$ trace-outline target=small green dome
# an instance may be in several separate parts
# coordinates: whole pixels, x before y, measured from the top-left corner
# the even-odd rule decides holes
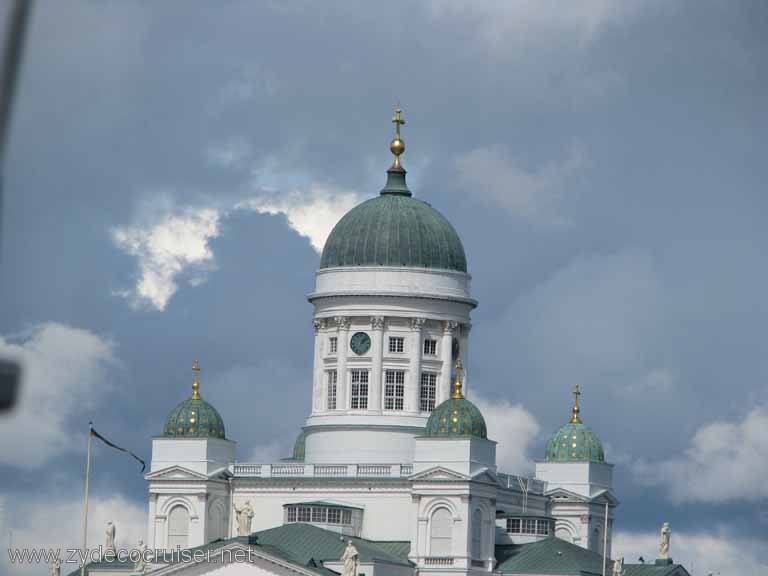
[[[545,461],[552,462],[590,461],[599,462],[604,462],[604,452],[602,444],[599,438],[591,429],[580,422],[576,423],[570,422],[560,428],[547,443],[545,455]]]
[[[405,183],[405,170],[401,168],[390,168],[386,186],[379,196],[365,201],[348,212],[336,225],[329,236],[322,253],[320,269],[355,266],[386,266],[442,269],[467,272],[467,262],[463,246],[457,232],[444,216],[425,202],[413,198]]]
[[[291,459],[296,461],[303,462],[305,459],[305,453],[306,433],[303,429],[302,431],[298,436],[295,442],[293,450],[293,454]]]
[[[483,416],[479,409],[470,401],[462,397],[458,398],[452,397],[442,403],[434,409],[429,418],[426,427],[426,436],[433,437],[473,437],[487,439],[487,427]]]
[[[177,405],[167,418],[165,425],[163,436],[170,437],[225,438],[225,429],[223,419],[215,408],[203,399],[190,397]]]
[[[176,406],[166,419],[163,436],[170,437],[215,438],[225,439],[225,429],[222,417],[214,407],[200,397],[199,390],[200,386],[198,378],[199,364],[196,360],[193,364],[194,377],[192,388],[193,392],[191,396]]]

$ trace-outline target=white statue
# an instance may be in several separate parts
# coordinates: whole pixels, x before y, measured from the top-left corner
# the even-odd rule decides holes
[[[359,554],[351,540],[348,540],[347,546],[341,559],[343,563],[342,576],[358,576]]]
[[[134,566],[134,571],[137,573],[144,573],[146,564],[145,559],[145,555],[147,548],[142,539],[138,539],[137,551],[139,552],[139,556]]]
[[[115,550],[115,543],[116,527],[111,521],[107,523],[106,534],[106,543],[105,550]]]
[[[254,511],[250,504],[250,500],[246,500],[243,507],[239,508],[234,503],[234,510],[235,510],[238,527],[238,536],[248,536],[251,531],[251,522],[254,515]]]
[[[613,566],[613,573],[612,571],[613,576],[625,576],[625,571],[623,568],[624,560],[623,556],[614,561]]]
[[[51,567],[50,570],[51,576],[61,576],[61,564],[62,564],[61,560],[57,557],[53,562]]]
[[[659,550],[661,559],[665,559],[669,558],[670,539],[671,533],[670,527],[668,522],[664,522],[661,529],[660,534],[660,541]]]

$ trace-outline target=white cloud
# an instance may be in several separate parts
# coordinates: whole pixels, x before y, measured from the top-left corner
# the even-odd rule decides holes
[[[753,539],[739,537],[733,527],[719,527],[713,532],[680,533],[674,531],[673,524],[670,550],[671,556],[676,563],[683,564],[689,573],[705,575],[712,574],[739,574],[739,576],[763,576],[768,573],[768,557],[764,543]],[[653,562],[658,555],[659,535],[654,533],[617,531],[613,540],[612,554],[614,558],[624,557],[626,563],[636,563],[641,556],[647,561]]]
[[[716,421],[702,426],[694,435],[689,446],[680,457],[650,464],[642,461],[635,464],[634,468],[639,481],[646,484],[663,486],[668,489],[670,498],[676,502],[694,502],[761,501],[768,498],[768,485],[765,481],[768,476],[768,406],[758,406],[751,410],[741,422]]]
[[[472,399],[484,416],[488,430],[488,437],[497,442],[497,465],[500,471],[507,473],[522,474],[530,472],[534,466],[528,453],[532,443],[540,433],[540,427],[535,417],[520,404],[512,404],[507,400],[495,401],[488,400],[473,395]]]
[[[189,207],[177,209],[167,206],[158,213],[147,218],[145,222],[117,228],[112,231],[114,241],[120,249],[138,259],[140,274],[134,289],[117,293],[128,297],[135,306],[148,305],[162,311],[178,289],[178,279],[184,272],[197,272],[191,279],[191,283],[200,283],[204,280],[203,272],[212,266],[214,257],[209,241],[219,236],[221,214],[218,209],[210,207],[197,208]]]
[[[35,498],[15,506],[13,510],[6,510],[4,538],[10,534],[13,549],[62,549],[62,563],[67,559],[68,554],[63,554],[64,550],[82,547],[82,495],[72,493],[71,497],[52,500]],[[92,497],[89,503],[88,548],[92,549],[105,544],[105,529],[108,521],[112,521],[116,528],[116,548],[121,549],[134,549],[139,538],[145,539],[147,513],[145,507],[119,495],[110,497]],[[35,576],[48,573],[49,567],[26,563],[8,566],[10,576]],[[79,568],[79,564],[64,563],[62,567],[61,574],[68,574]]]
[[[110,392],[111,388],[107,375],[107,368],[115,361],[112,343],[88,331],[54,323],[47,323],[36,327],[21,338],[0,337],[0,354],[20,361],[22,368],[22,387],[15,411],[0,420],[0,463],[29,469],[41,466],[54,456],[81,448],[72,444],[71,418]],[[86,430],[87,422],[80,422],[80,431]]]
[[[506,52],[519,53],[524,49],[534,46],[545,47],[555,44],[564,44],[569,48],[586,46],[592,43],[608,28],[625,22],[645,8],[662,3],[658,0],[582,0],[578,2],[561,2],[557,0],[479,0],[469,3],[458,0],[426,0],[433,18],[437,20],[455,21],[473,32],[483,44],[492,49]]]
[[[515,217],[539,224],[554,225],[563,224],[567,222],[559,214],[559,205],[563,188],[569,178],[584,165],[585,157],[583,150],[578,146],[573,146],[564,160],[547,164],[534,171],[526,170],[515,160],[507,149],[501,146],[492,146],[473,150],[455,159],[457,186],[473,194],[488,204],[502,208]]]
[[[308,238],[313,248],[320,253],[331,230],[342,216],[361,201],[361,197],[356,193],[327,186],[312,184],[305,190],[294,189],[289,192],[264,194],[246,200],[238,204],[238,208],[254,210],[259,213],[276,215],[281,214],[286,216],[289,226],[301,236]]]

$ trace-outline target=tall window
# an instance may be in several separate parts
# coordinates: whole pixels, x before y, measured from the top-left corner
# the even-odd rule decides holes
[[[435,409],[436,386],[436,373],[432,372],[422,372],[420,386],[420,412],[430,412]]]
[[[402,370],[385,370],[384,410],[403,410],[404,406],[404,378],[405,372]]]
[[[452,556],[452,516],[450,511],[446,508],[441,507],[434,511],[431,518],[430,527],[430,547],[429,556]]]
[[[404,337],[389,337],[389,353],[403,353],[404,349]]]
[[[337,407],[337,370],[331,370],[327,372],[327,410],[335,410]]]
[[[173,550],[178,546],[182,549],[188,548],[189,526],[189,514],[187,510],[184,506],[178,505],[173,507],[168,515],[168,549]]]
[[[480,510],[476,509],[473,514],[472,523],[472,559],[482,559],[482,514]]]
[[[536,532],[536,520],[534,519],[524,519],[524,533],[527,534],[535,534]]]
[[[351,409],[368,409],[368,376],[369,374],[367,370],[351,370]]]
[[[437,345],[437,341],[434,339],[425,339],[423,343],[423,354],[427,356],[432,356],[436,355]]]
[[[337,337],[333,336],[335,337],[330,337],[328,340],[328,353],[331,354],[335,354],[337,353],[338,341]]]

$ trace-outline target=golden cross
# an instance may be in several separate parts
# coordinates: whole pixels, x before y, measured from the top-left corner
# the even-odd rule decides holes
[[[199,373],[200,369],[198,360],[194,360],[192,368],[194,373],[194,378],[192,387],[193,389],[193,398],[199,398]]]
[[[581,394],[579,385],[578,384],[573,388],[573,393],[575,401],[572,411],[571,423],[581,423],[582,421],[580,415],[579,398]]]
[[[401,114],[402,111],[398,104],[398,106],[395,111],[395,115],[392,119],[392,123],[394,123],[396,127],[396,136],[398,140],[400,137],[400,127],[406,123],[404,119],[402,119]]]
[[[574,388],[572,393],[573,393],[575,400],[575,406],[579,408],[579,398],[581,394],[579,385],[577,383]]]

